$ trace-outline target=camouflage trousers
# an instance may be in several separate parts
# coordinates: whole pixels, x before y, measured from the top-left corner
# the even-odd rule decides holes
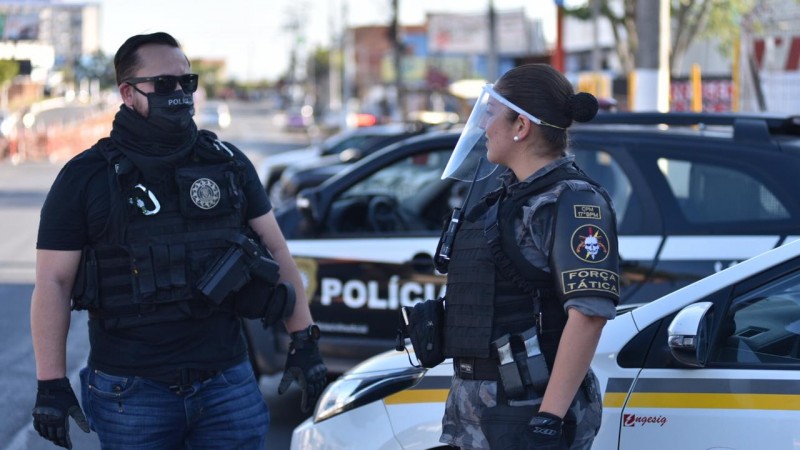
[[[497,382],[481,380],[464,380],[454,376],[447,400],[442,425],[442,432],[440,442],[465,449],[491,449],[481,429],[480,421],[483,410],[496,406]],[[576,422],[575,438],[569,450],[589,450],[600,427],[602,412],[602,405],[599,393],[599,387],[596,377],[590,372],[589,387],[580,387],[564,420]],[[538,407],[542,399],[538,397],[523,401],[509,402],[510,406],[533,405]]]

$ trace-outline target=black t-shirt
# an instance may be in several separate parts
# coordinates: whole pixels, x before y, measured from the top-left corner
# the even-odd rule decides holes
[[[89,319],[89,334],[91,347],[89,366],[113,374],[126,375],[153,376],[167,375],[180,368],[192,368],[208,370],[221,370],[247,359],[247,348],[240,319],[229,313],[218,312],[206,318],[157,324],[125,329],[106,330],[99,320]],[[81,250],[87,246],[98,242],[109,217],[111,197],[111,172],[104,156],[97,149],[90,149],[78,155],[67,163],[56,178],[48,194],[41,212],[37,244],[37,249],[60,250]],[[245,164],[245,194],[247,198],[246,219],[256,218],[271,211],[271,206],[253,165],[241,151],[229,146],[234,152],[235,158]]]

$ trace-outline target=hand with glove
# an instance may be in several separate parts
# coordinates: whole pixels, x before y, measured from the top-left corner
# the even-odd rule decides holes
[[[326,384],[327,370],[319,354],[317,342],[319,338],[319,328],[314,324],[305,329],[291,334],[291,341],[285,367],[285,371],[278,388],[278,394],[284,394],[295,380],[302,390],[301,411],[307,413],[314,407]]]
[[[55,444],[71,450],[72,445],[69,433],[69,416],[73,418],[79,427],[86,433],[90,432],[89,425],[67,378],[38,381],[38,391],[35,405],[32,412],[34,429],[44,438],[51,441]]]
[[[569,446],[562,431],[563,421],[560,417],[554,415],[546,412],[539,412],[531,419],[526,430],[524,437],[525,444],[523,448],[531,450],[567,450]]]

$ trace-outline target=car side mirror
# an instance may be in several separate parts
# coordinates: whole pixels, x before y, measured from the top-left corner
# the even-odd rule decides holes
[[[339,154],[339,158],[341,162],[347,163],[349,162],[353,162],[361,158],[363,153],[361,149],[355,147],[351,147],[344,150]]]
[[[691,367],[703,367],[707,361],[709,345],[709,338],[710,318],[713,311],[713,302],[700,302],[685,307],[677,314],[668,327],[668,345],[674,358],[681,363]]]

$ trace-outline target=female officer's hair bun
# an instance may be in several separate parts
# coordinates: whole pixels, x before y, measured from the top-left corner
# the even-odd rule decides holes
[[[580,92],[571,96],[568,101],[568,110],[573,119],[578,122],[588,122],[596,116],[599,106],[596,98],[591,94],[584,92]]]

